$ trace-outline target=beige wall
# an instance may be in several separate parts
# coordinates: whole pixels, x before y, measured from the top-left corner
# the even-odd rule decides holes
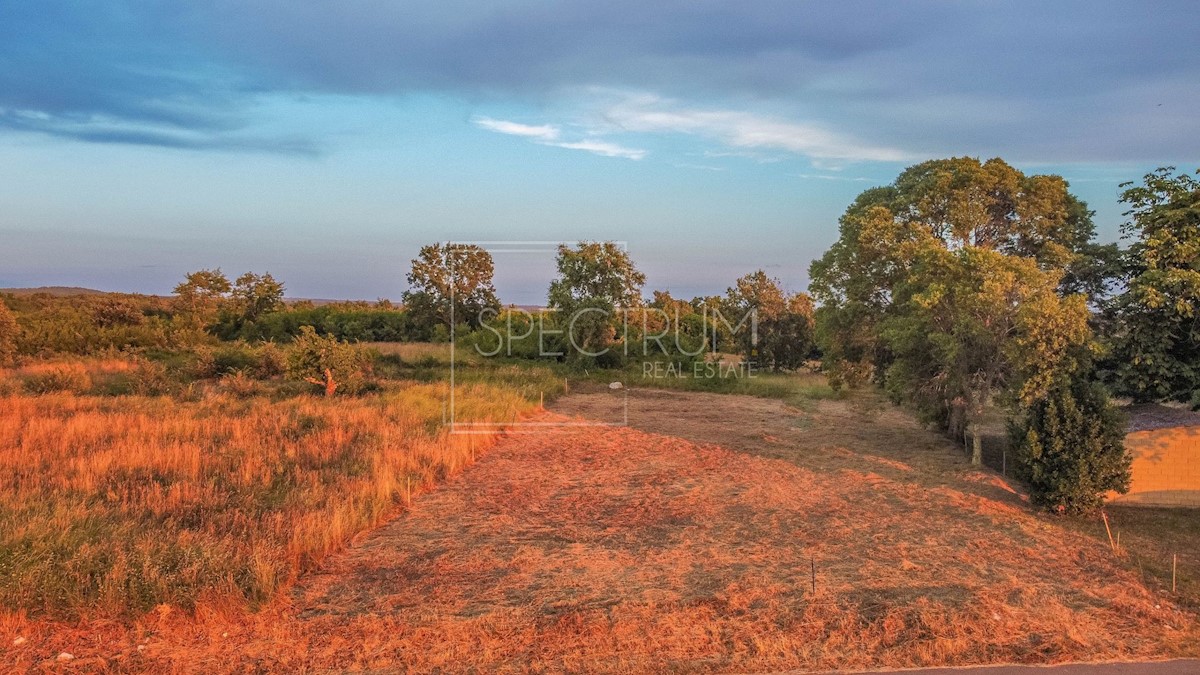
[[[1111,495],[1114,502],[1131,505],[1180,506],[1200,507],[1200,427],[1192,426],[1133,432],[1126,436],[1126,447],[1133,456],[1131,489],[1127,495]]]

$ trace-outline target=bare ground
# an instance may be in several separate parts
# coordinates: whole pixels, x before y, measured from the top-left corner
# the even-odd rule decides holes
[[[0,645],[8,646],[15,630],[33,631],[28,658],[0,661],[31,667],[61,650],[74,649],[75,665],[99,670],[312,671],[640,672],[754,671],[1146,658],[1195,654],[1196,618],[1156,596],[1110,558],[1105,548],[1029,510],[1019,494],[997,476],[967,467],[957,449],[891,407],[826,400],[802,411],[770,399],[678,392],[592,390],[567,396],[537,422],[623,419],[627,404],[629,427],[533,427],[510,435],[473,466],[416,502],[410,512],[371,534],[276,604],[251,617],[219,612],[151,617],[137,627],[91,626],[86,633],[61,627],[0,623]]]

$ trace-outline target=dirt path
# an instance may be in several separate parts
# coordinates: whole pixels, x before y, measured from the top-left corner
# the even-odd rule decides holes
[[[966,467],[956,450],[892,409],[825,401],[804,412],[767,399],[657,392],[611,392],[604,390],[568,396],[539,422],[621,418],[628,403],[630,428],[540,427],[533,433],[513,433],[467,470],[417,501],[410,512],[371,534],[297,587],[291,599],[239,627],[216,615],[156,633],[128,664],[151,664],[156,670],[584,672],[765,671],[1165,657],[1196,649],[1194,618],[1153,595],[1110,560],[1103,548],[1032,513],[1002,480]]]

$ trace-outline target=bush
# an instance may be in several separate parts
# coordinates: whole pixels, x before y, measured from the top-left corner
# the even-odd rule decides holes
[[[0,299],[0,365],[4,365],[10,362],[16,354],[17,342],[19,327],[14,316],[5,303]]]
[[[367,382],[370,358],[366,351],[354,345],[342,342],[332,337],[318,335],[312,326],[304,326],[288,353],[287,376],[290,380],[306,382],[321,388],[326,396],[332,396],[338,389],[348,394],[362,391]]]
[[[25,375],[23,382],[23,386],[26,392],[32,394],[44,394],[63,391],[68,391],[79,394],[87,393],[92,388],[92,380],[85,366],[79,363],[64,363],[47,366]]]
[[[135,360],[126,368],[92,374],[92,386],[88,393],[99,395],[114,396],[131,395],[156,396],[174,393],[179,389],[179,385],[171,376],[165,364],[140,358]]]
[[[1053,388],[1047,396],[1028,407],[1023,424],[1010,423],[1010,433],[1017,449],[1018,463],[1030,488],[1031,501],[1054,511],[1077,513],[1093,510],[1103,504],[1105,493],[1112,491],[1124,493],[1129,489],[1131,459],[1124,448],[1125,422],[1122,415],[1112,406],[1104,388],[1077,375],[1072,381]]]
[[[282,375],[286,369],[285,354],[276,344],[268,343],[253,346],[237,342],[223,345],[216,348],[202,346],[195,348],[196,359],[191,372],[196,378],[207,379],[218,378],[240,372],[263,380]]]

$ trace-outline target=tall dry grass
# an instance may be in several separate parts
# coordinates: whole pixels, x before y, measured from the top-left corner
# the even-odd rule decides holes
[[[241,397],[216,389],[194,400],[138,396],[79,396],[66,392],[30,396],[12,393],[0,397],[0,606],[48,617],[99,617],[135,615],[161,603],[188,608],[200,603],[255,606],[295,579],[299,573],[403,505],[416,493],[459,471],[493,440],[488,436],[448,435],[441,426],[445,384],[405,385],[373,397],[325,400],[307,397],[271,401],[263,397]],[[506,422],[515,419],[531,406],[516,390],[474,383],[456,390],[459,419]]]

